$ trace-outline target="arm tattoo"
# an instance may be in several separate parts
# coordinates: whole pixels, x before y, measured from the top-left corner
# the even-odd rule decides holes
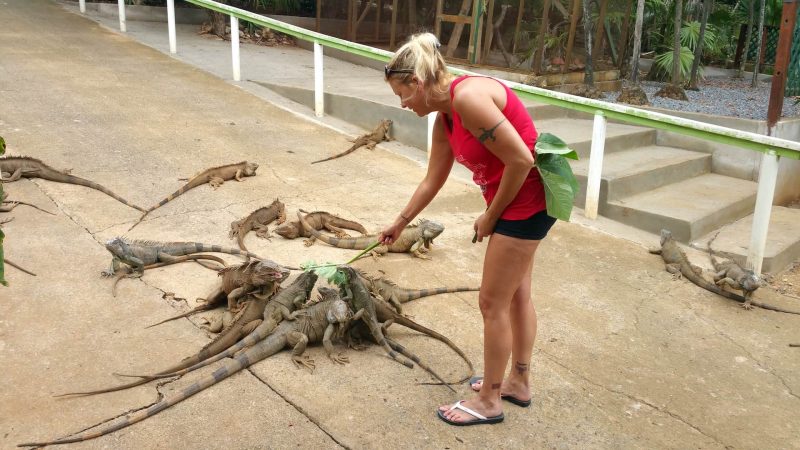
[[[496,135],[495,137],[494,132],[506,119],[505,117],[493,127],[488,129],[482,127],[478,127],[483,131],[481,135],[476,138],[482,143],[486,142],[487,140],[491,138],[492,142],[496,142]]]

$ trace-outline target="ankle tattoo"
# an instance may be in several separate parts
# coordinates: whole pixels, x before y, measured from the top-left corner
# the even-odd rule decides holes
[[[501,383],[494,383],[496,384],[492,384],[491,387],[492,390],[499,390],[501,387]]]
[[[529,364],[525,363],[517,362],[515,362],[515,368],[519,375],[524,375],[529,369]]]

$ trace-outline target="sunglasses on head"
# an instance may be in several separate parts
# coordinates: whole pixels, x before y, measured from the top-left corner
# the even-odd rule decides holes
[[[391,68],[387,65],[384,66],[385,73],[385,77],[387,78],[393,74],[396,73],[414,73],[414,69],[397,69]]]

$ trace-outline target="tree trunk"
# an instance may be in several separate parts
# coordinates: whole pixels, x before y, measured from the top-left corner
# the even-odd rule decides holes
[[[585,70],[584,83],[593,88],[593,72],[592,49],[592,21],[589,9],[589,0],[582,0],[583,16],[583,25],[585,37],[585,45],[586,53]],[[570,61],[565,61],[566,66],[570,64]]]
[[[217,12],[209,10],[208,9],[208,13],[211,24],[211,33],[220,37],[220,38],[226,39],[226,31],[228,20],[227,21],[228,16],[222,13]]]
[[[743,78],[747,57],[750,41],[752,37],[752,33],[754,17],[754,4],[755,0],[749,0],[749,14],[745,44],[742,57],[740,63],[738,74],[738,78]]]
[[[637,0],[636,20],[635,23],[633,51],[632,53],[630,75],[629,73],[630,80],[634,85],[638,85],[638,68],[641,51],[642,31],[645,0]]]
[[[464,25],[463,23],[456,23],[454,27],[447,46],[445,54],[448,57],[452,57],[457,47],[461,37],[463,31]],[[465,16],[469,13],[471,6],[472,0],[463,0],[459,14],[461,16]]]
[[[691,75],[689,85],[689,89],[695,90],[699,90],[697,86],[697,75],[701,58],[703,53],[704,39],[707,23],[711,8],[713,7],[713,0],[703,0],[703,7],[701,21],[697,45],[694,51],[694,56],[691,71]]]
[[[672,83],[675,87],[680,85],[680,60],[681,50],[680,33],[682,22],[682,16],[683,0],[676,0],[675,4],[675,8],[673,42],[673,56],[672,79]]]
[[[765,7],[765,0],[760,0],[759,24],[757,31],[757,51],[753,66],[753,73],[751,85],[752,88],[756,88],[758,85],[759,66],[762,58],[762,43],[764,31]]]

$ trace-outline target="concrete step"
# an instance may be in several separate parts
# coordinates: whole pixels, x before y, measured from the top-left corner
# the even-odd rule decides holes
[[[619,199],[711,172],[711,155],[671,147],[653,146],[646,146],[639,148],[611,153],[604,156],[600,190],[599,204],[603,205],[609,201]],[[571,166],[580,186],[580,191],[575,204],[584,206],[588,172],[589,158],[584,158],[578,161],[571,161]]]
[[[762,272],[779,272],[788,266],[794,261],[800,258],[800,227],[796,225],[800,222],[800,209],[777,206],[773,206],[770,219],[767,239],[762,266]],[[729,225],[722,228],[712,244],[713,251],[721,257],[730,259],[744,267],[746,262],[752,228],[753,215],[751,214]],[[714,231],[692,242],[692,248],[707,249],[709,240],[718,232]]]
[[[669,229],[680,242],[688,242],[724,225],[735,221],[751,213],[754,209],[757,187],[757,183],[716,174],[709,173],[641,193],[607,202],[599,212],[605,216],[653,233],[659,233],[662,228]]]
[[[563,118],[549,119],[536,121],[534,117],[534,122],[538,132],[554,134],[563,140],[578,153],[581,159],[587,159],[590,152],[593,126],[593,121],[589,120],[570,118]],[[655,145],[656,131],[652,129],[608,122],[606,134],[605,150],[606,154],[642,147]]]

